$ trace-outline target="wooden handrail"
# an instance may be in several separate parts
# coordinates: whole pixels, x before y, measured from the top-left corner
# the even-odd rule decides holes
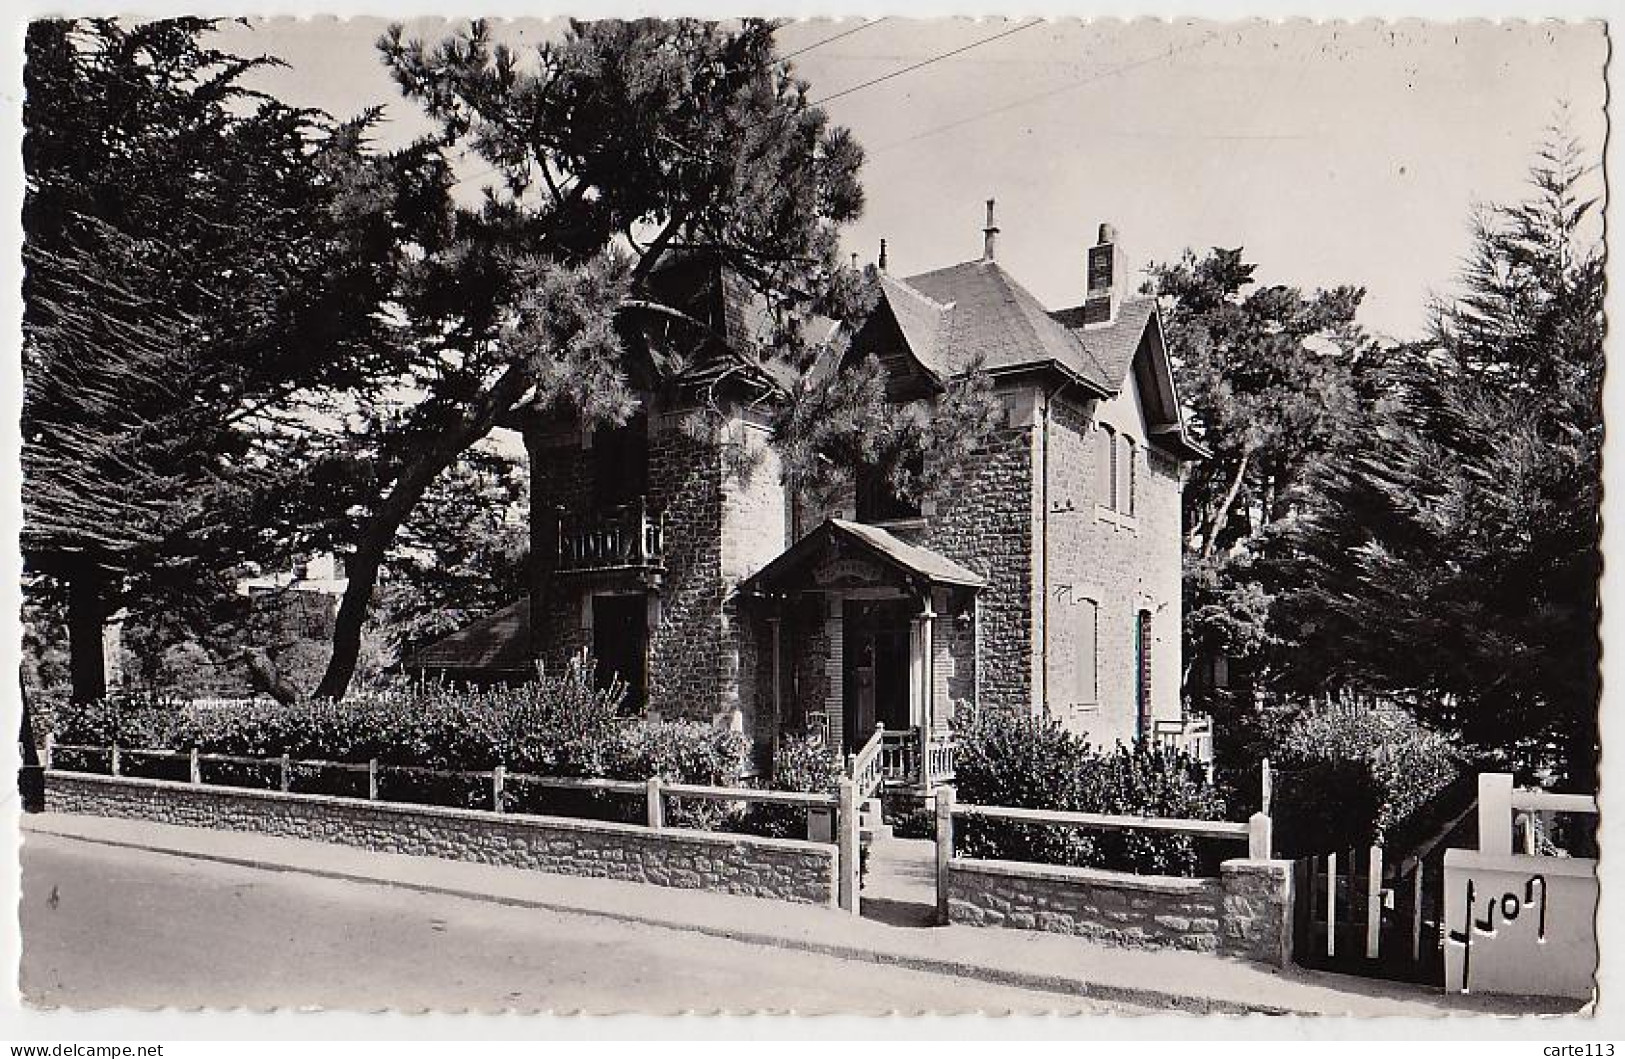
[[[848,760],[848,778],[853,781],[857,789],[857,796],[861,801],[871,797],[882,781],[881,754],[886,732],[883,722],[877,724],[874,731],[861,749]]]
[[[1085,813],[1064,811],[964,804],[953,804],[953,816],[1002,819],[1020,822],[1088,827],[1110,830],[1140,829],[1161,831],[1228,840],[1246,841],[1249,836],[1249,824],[1235,822]]]

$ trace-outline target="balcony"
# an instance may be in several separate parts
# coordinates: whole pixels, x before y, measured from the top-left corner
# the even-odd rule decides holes
[[[637,501],[584,515],[559,514],[555,571],[561,573],[571,573],[622,570],[658,571],[664,568],[664,516],[649,513],[646,497],[640,497]]]

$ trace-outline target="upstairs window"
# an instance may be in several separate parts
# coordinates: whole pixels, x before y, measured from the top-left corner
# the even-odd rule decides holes
[[[1135,515],[1136,499],[1137,446],[1132,438],[1121,437],[1121,457],[1119,463],[1118,486],[1116,510],[1130,516]]]
[[[1100,423],[1096,432],[1095,455],[1095,494],[1097,503],[1112,510],[1116,508],[1117,462],[1116,432],[1109,426]]]
[[[646,415],[639,413],[629,418],[623,426],[604,425],[596,429],[593,438],[594,500],[599,510],[633,503],[648,492],[648,431]]]
[[[920,518],[922,513],[918,502],[899,498],[883,468],[861,465],[856,476],[856,520],[863,523],[873,524]],[[923,456],[916,456],[907,461],[906,468],[917,479],[923,472]]]

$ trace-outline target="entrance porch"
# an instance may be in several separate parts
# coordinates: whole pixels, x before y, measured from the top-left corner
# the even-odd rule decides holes
[[[956,710],[973,708],[976,700],[976,598],[984,579],[956,562],[872,526],[832,518],[740,585],[741,603],[766,621],[769,633],[757,671],[765,675],[774,735],[805,731],[839,752],[864,798],[889,782],[925,791],[953,776],[950,722]]]

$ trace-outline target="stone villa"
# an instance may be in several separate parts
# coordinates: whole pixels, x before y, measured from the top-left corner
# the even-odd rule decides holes
[[[726,338],[670,377],[638,379],[641,409],[623,428],[588,431],[558,415],[521,423],[532,467],[532,596],[420,652],[408,665],[464,678],[519,677],[538,659],[555,666],[583,647],[630,684],[634,700],[653,715],[712,719],[749,733],[765,766],[781,733],[814,730],[848,753],[877,738],[887,741],[889,765],[928,785],[951,719],[970,711],[1045,714],[1101,745],[1143,737],[1186,742],[1194,729],[1181,714],[1181,489],[1183,464],[1205,454],[1186,432],[1154,300],[1131,293],[1133,277],[1111,225],[1079,253],[1079,305],[1048,311],[998,264],[991,201],[981,258],[905,278],[886,273],[882,247],[879,306],[849,343],[852,355],[876,354],[894,401],[928,400],[959,367],[980,360],[1005,408],[1005,426],[944,497],[913,508],[860,480],[831,510],[812,510],[784,485],[761,410],[785,381],[758,353],[769,322],[740,283],[703,266],[669,270],[690,309]]]

